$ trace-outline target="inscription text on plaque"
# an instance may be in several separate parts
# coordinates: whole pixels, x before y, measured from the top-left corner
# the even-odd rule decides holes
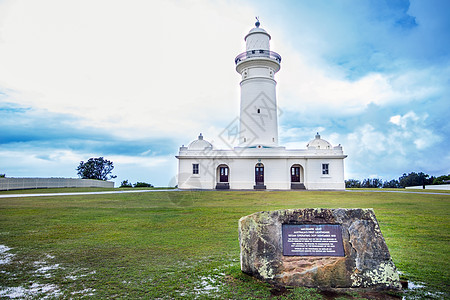
[[[342,232],[341,225],[331,224],[282,224],[283,255],[288,256],[344,256],[344,252],[342,238]]]

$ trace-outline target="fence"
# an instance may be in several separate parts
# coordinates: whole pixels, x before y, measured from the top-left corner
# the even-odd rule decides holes
[[[0,190],[13,190],[28,189],[51,188],[60,188],[73,187],[77,188],[84,187],[95,187],[110,188],[114,188],[114,182],[98,180],[85,179],[63,178],[0,178]]]
[[[426,184],[425,189],[442,190],[450,190],[450,184],[444,184],[442,185],[427,185]],[[406,187],[406,189],[423,189],[423,186],[409,186],[411,187]]]

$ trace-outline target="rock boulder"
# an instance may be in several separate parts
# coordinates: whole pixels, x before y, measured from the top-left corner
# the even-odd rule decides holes
[[[382,234],[373,210],[369,209],[289,209],[276,211],[260,212],[243,217],[239,221],[239,235],[241,254],[241,267],[242,271],[272,284],[284,286],[297,286],[325,288],[367,288],[383,290],[392,289],[396,290],[401,289],[399,277]],[[342,240],[344,251],[344,256],[283,256],[282,224],[338,224],[342,230]]]

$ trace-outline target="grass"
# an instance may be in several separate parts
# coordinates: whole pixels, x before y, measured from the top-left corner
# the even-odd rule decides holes
[[[423,189],[414,189],[394,188],[380,188],[376,189],[372,188],[348,188],[345,190],[350,191],[368,191],[383,192],[390,191],[399,192],[420,193],[442,193],[447,194],[450,192],[449,190],[429,189],[431,188]]]
[[[173,187],[157,187],[135,188],[97,188],[87,187],[85,188],[44,188],[34,189],[16,190],[0,191],[0,195],[17,194],[36,194],[57,193],[61,193],[92,192],[115,191],[124,191],[129,190],[133,191],[142,190],[151,190],[172,189],[176,189]]]
[[[17,194],[32,194],[53,193],[58,193],[79,192],[93,192],[110,191],[114,191],[118,189],[112,188],[91,188],[87,187],[85,188],[50,188],[34,189],[12,190],[4,191],[0,191],[0,195]]]
[[[0,198],[0,244],[12,248],[2,253],[9,256],[6,263],[0,265],[0,298],[7,287],[30,291],[35,288],[34,295],[47,295],[66,298],[74,298],[90,295],[95,298],[175,298],[186,297],[236,299],[248,298],[303,299],[322,299],[323,295],[312,289],[294,289],[276,296],[270,286],[240,273],[237,225],[239,218],[257,211],[291,208],[321,207],[328,208],[374,208],[378,220],[394,261],[404,279],[424,283],[426,287],[414,292],[409,292],[410,297],[423,297],[450,298],[449,278],[450,272],[449,254],[450,196],[407,193],[327,192],[184,191],[180,192],[154,192],[149,193],[64,196],[47,196],[28,198]],[[351,294],[342,296],[346,299],[361,299]]]

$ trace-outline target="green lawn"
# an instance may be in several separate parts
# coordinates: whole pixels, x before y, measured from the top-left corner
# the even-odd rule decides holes
[[[87,187],[85,188],[50,188],[34,189],[16,190],[0,191],[0,195],[15,194],[36,194],[59,193],[65,193],[86,192],[92,192],[115,191],[126,191],[147,190],[170,189],[176,189],[172,187],[157,187],[135,188],[93,188]]]
[[[169,299],[185,297],[238,299],[251,297],[260,298],[271,298],[271,288],[242,274],[239,269],[239,251],[237,225],[239,218],[257,211],[290,208],[320,207],[329,208],[374,208],[378,220],[394,261],[404,278],[426,286],[407,294],[411,297],[450,298],[449,230],[450,196],[405,193],[326,192],[184,191],[96,195],[17,198],[0,198],[0,244],[10,248],[0,247],[0,298],[13,292],[69,298],[88,296],[96,298],[165,298]],[[322,295],[312,289],[295,289],[274,298],[321,299]]]

